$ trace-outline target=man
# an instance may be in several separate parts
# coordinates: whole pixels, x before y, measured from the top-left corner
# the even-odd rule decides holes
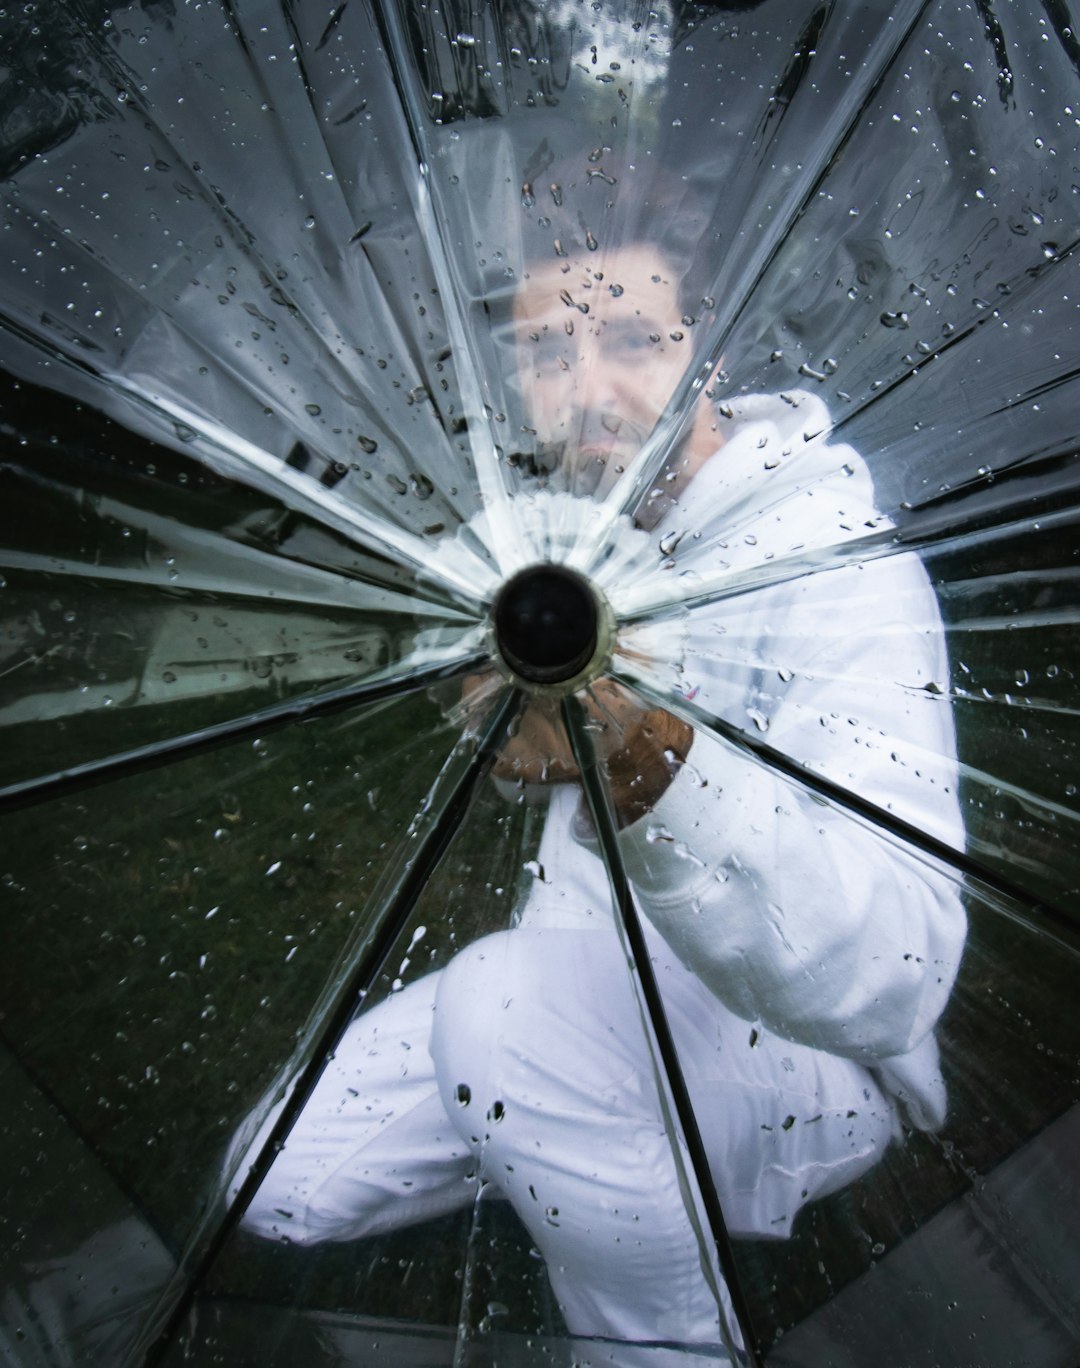
[[[681,1342],[706,1351],[738,1340],[698,1211],[615,923],[606,873],[582,801],[575,764],[551,703],[538,696],[495,768],[508,799],[548,804],[532,887],[510,928],[466,947],[442,970],[413,981],[355,1019],[245,1219],[250,1230],[295,1242],[350,1239],[429,1218],[474,1199],[478,1178],[499,1187],[541,1251],[571,1334],[627,1346]],[[589,704],[608,759],[624,859],[649,922],[649,946],[726,1219],[734,1236],[785,1237],[801,1207],[866,1173],[906,1122],[929,1130],[943,1123],[945,1100],[933,1033],[961,956],[965,921],[955,889],[903,850],[726,744],[600,680]],[[946,668],[933,596],[915,559],[908,557],[786,581],[693,613],[685,625],[621,638],[616,652],[644,653],[656,679],[670,663],[699,707],[744,724],[748,713],[782,750],[858,790],[927,809],[941,831],[958,832],[948,711],[877,715],[871,736],[842,732],[879,668],[861,649],[858,626],[897,613],[890,675],[926,683]],[[672,263],[638,243],[597,257],[557,258],[533,268],[514,305],[525,405],[544,452],[547,488],[522,496],[522,517],[538,504],[570,545],[658,421],[686,366],[688,328]],[[845,541],[875,513],[869,474],[853,450],[805,440],[828,419],[820,400],[796,394],[748,401],[723,418],[704,398],[634,519],[619,523],[620,567],[602,585],[617,611],[661,576],[658,551],[681,529],[691,549],[681,564],[714,567],[721,552],[734,566]],[[923,635],[904,625],[914,604]],[[941,780],[927,793],[932,755]]]

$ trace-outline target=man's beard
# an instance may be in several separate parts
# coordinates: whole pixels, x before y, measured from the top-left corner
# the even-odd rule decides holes
[[[603,481],[609,483],[617,477],[642,446],[646,435],[633,421],[601,411],[587,411],[569,426],[571,435],[551,440],[538,439],[534,453],[517,455],[512,461],[529,479],[535,479],[538,487],[564,490],[578,497],[590,497],[596,493]]]

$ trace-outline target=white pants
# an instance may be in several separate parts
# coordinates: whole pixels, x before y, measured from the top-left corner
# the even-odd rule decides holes
[[[603,916],[586,929],[528,925],[486,937],[460,952],[443,970],[427,975],[363,1013],[353,1022],[246,1217],[247,1228],[296,1242],[350,1239],[431,1218],[473,1200],[478,1176],[503,1190],[545,1258],[551,1283],[572,1334],[625,1340],[717,1344],[718,1300],[703,1266],[714,1253],[695,1233],[637,999],[613,923]],[[801,1205],[847,1184],[874,1164],[892,1134],[892,1107],[866,1070],[850,1061],[758,1033],[723,1007],[653,934],[650,940],[656,971],[729,1230],[735,1235],[786,1236]]]

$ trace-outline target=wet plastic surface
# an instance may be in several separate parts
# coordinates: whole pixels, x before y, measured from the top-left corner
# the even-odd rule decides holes
[[[330,1362],[372,1362],[380,1336],[431,1362],[859,1362],[902,1322],[913,1359],[948,1315],[980,1361],[1070,1365],[1076,1354],[1076,1195],[1056,1161],[1075,1106],[1078,862],[1076,249],[1080,238],[1080,44],[1064,4],[604,5],[39,1],[0,12],[0,148],[0,736],[6,1164],[23,1175],[10,1207],[0,1343],[17,1364],[230,1362],[259,1321],[264,1364],[319,1346]],[[513,666],[545,654],[528,634],[500,653],[491,610],[503,585],[537,563],[566,567],[597,590],[601,662],[551,689]]]

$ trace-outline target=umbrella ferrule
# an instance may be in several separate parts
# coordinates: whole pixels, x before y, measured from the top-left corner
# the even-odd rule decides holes
[[[595,584],[577,572],[553,563],[539,563],[514,574],[500,589],[491,607],[490,628],[495,662],[517,685],[534,693],[561,696],[583,687],[605,671],[614,645],[614,616],[606,598]]]

